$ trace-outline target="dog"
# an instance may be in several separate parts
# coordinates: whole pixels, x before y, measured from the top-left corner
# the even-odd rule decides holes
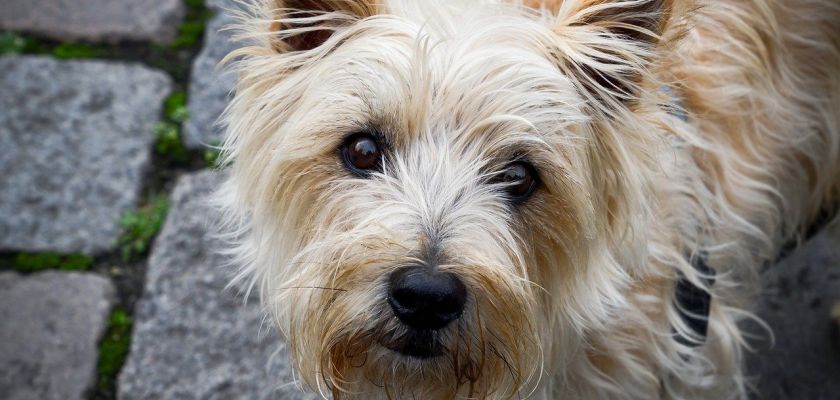
[[[745,399],[748,395],[748,374],[741,365],[748,338],[743,326],[758,291],[758,274],[788,244],[839,203],[840,190],[840,3],[833,0],[426,0],[262,0],[240,13],[239,38],[249,43],[230,54],[227,61],[239,74],[235,95],[221,120],[228,127],[222,157],[231,166],[217,196],[225,211],[225,228],[239,271],[235,279],[258,291],[264,306],[286,341],[297,381],[325,398],[346,399]]]

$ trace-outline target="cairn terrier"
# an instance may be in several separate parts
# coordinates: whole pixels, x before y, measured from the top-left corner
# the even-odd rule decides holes
[[[228,133],[222,149],[230,174],[220,191],[241,279],[255,288],[285,339],[298,380],[325,398],[346,399],[744,399],[748,384],[742,364],[745,336],[742,325],[757,291],[758,271],[840,199],[840,1],[826,0],[263,0],[241,13],[240,37],[251,43],[228,56],[239,75],[235,96],[223,118]]]

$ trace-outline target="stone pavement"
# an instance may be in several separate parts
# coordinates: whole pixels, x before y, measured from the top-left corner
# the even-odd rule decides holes
[[[0,361],[0,399],[9,400],[41,399],[46,400],[68,400],[83,399],[94,382],[97,357],[97,344],[102,334],[115,290],[107,279],[91,274],[48,272],[25,277],[13,272],[2,272],[0,276]]]
[[[232,94],[234,87],[235,77],[232,73],[226,72],[219,64],[222,58],[237,47],[236,43],[231,40],[232,31],[222,29],[236,21],[227,11],[237,9],[237,5],[229,1],[208,1],[210,8],[216,10],[217,14],[208,24],[205,34],[205,45],[193,63],[189,88],[189,101],[190,119],[184,124],[184,141],[186,146],[193,149],[216,146],[220,143],[222,136],[222,127],[217,123]]]
[[[184,13],[184,7],[181,0],[3,0],[2,9],[0,13],[0,30],[10,30],[27,32],[62,41],[75,40],[116,43],[122,41],[141,41],[146,40],[162,43],[168,42],[174,39]]]
[[[832,305],[840,301],[840,222],[812,238],[803,246],[767,271],[763,277],[765,292],[757,309],[757,313],[773,330],[775,342],[772,346],[767,340],[754,342],[759,353],[748,355],[749,370],[755,377],[760,394],[756,399],[779,400],[787,399],[828,400],[840,399],[840,333],[830,317]]]
[[[113,248],[119,231],[118,220],[121,214],[135,206],[142,183],[143,172],[149,167],[151,147],[155,139],[152,129],[160,114],[162,100],[170,91],[171,79],[163,73],[138,65],[97,61],[59,61],[46,57],[0,57],[0,141],[0,202],[0,250],[78,252],[94,254]]]
[[[206,172],[181,178],[172,195],[172,207],[166,223],[156,242],[150,259],[145,292],[135,311],[135,328],[130,356],[120,376],[119,397],[124,400],[157,399],[306,399],[293,384],[284,345],[269,328],[270,322],[263,324],[263,314],[256,298],[243,305],[243,300],[225,288],[229,280],[229,270],[223,267],[225,259],[216,252],[220,247],[212,238],[212,227],[217,212],[206,204],[208,195],[220,182],[221,175]]]

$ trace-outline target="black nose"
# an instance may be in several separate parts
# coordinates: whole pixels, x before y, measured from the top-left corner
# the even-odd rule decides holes
[[[389,280],[390,288],[388,301],[397,317],[404,323],[416,329],[427,330],[434,330],[442,328],[461,315],[466,301],[466,287],[453,273],[433,271],[429,268],[420,266],[403,267],[392,273]]]

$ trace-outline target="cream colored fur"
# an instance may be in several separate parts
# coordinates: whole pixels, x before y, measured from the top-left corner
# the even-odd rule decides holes
[[[840,3],[832,0],[576,0],[517,3],[492,1],[312,0],[289,3],[323,5],[314,13],[295,13],[277,1],[260,2],[242,14],[241,38],[252,44],[229,56],[239,75],[235,98],[224,116],[229,132],[222,148],[231,172],[218,197],[229,215],[226,227],[240,271],[238,279],[254,286],[287,341],[299,382],[328,398],[743,399],[749,383],[741,365],[746,338],[741,328],[757,289],[756,273],[840,197]],[[447,355],[423,361],[402,356],[377,344],[402,328],[385,302],[387,273],[416,257],[432,236],[439,239],[447,262],[439,268],[459,274],[471,293],[463,316],[441,335],[450,350]],[[673,295],[678,272],[703,285],[690,263],[702,254],[717,273],[707,339],[697,347],[679,344],[671,330],[691,335],[675,309]],[[347,134],[372,127],[386,134],[390,144],[384,172],[363,180],[344,171],[336,151]],[[509,204],[485,178],[514,158],[524,156],[534,162],[542,183],[532,198],[520,205]],[[297,34],[326,27],[335,31],[322,46],[297,52],[291,44]]]

